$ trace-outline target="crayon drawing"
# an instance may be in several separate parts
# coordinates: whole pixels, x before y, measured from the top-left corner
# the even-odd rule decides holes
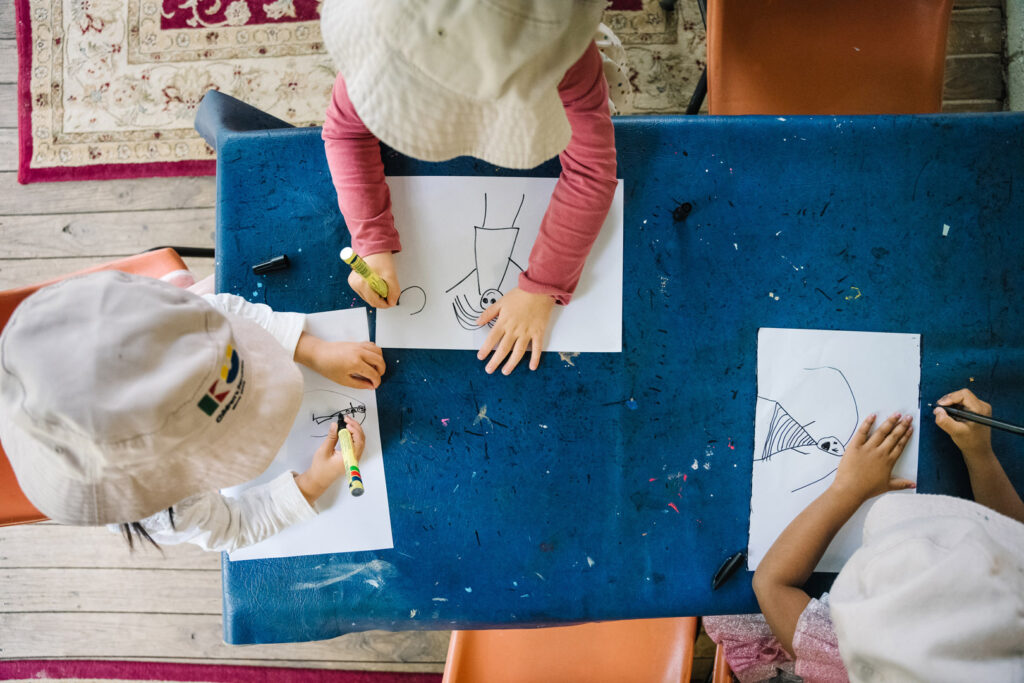
[[[873,412],[883,419],[895,411],[918,416],[920,377],[920,336],[915,334],[761,328],[757,337],[757,390],[749,395],[755,412],[751,459],[752,474],[748,556],[748,569],[755,569],[772,543],[787,525],[834,482],[842,456],[865,415]],[[870,500],[841,528],[817,566],[817,571],[838,571],[860,543],[864,516],[873,504]],[[917,430],[894,469],[894,476],[916,479],[917,459]]]
[[[512,258],[520,229],[515,224],[525,200],[525,194],[521,196],[515,215],[508,227],[487,228],[487,193],[483,197],[483,218],[480,226],[474,226],[474,268],[444,293],[449,294],[455,291],[452,303],[455,320],[465,330],[476,330],[483,326],[476,324],[477,318],[491,305],[497,302],[518,280],[518,275],[524,269]],[[493,319],[488,325],[493,326]]]
[[[376,311],[376,342],[384,348],[419,348],[465,350],[478,350],[495,323],[479,326],[475,321],[489,307],[520,286],[523,273],[540,278],[549,277],[552,268],[530,271],[530,260],[556,184],[557,178],[395,176],[387,178],[392,200],[392,210],[403,248],[394,254],[395,271],[403,289],[397,306]],[[548,323],[545,350],[569,352],[621,352],[623,245],[623,186],[620,180],[611,208],[587,258],[569,305],[553,307]],[[546,255],[559,245],[549,243]]]

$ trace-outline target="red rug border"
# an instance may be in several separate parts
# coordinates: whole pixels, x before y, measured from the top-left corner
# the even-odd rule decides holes
[[[421,673],[273,667],[116,660],[37,660],[0,660],[0,680],[23,678],[31,680],[45,667],[47,677],[58,679],[90,677],[114,680],[205,681],[213,683],[237,683],[241,681],[256,683],[323,683],[335,678],[338,683],[374,683],[378,681],[409,683],[440,683],[442,674]]]
[[[32,55],[31,19],[29,9],[29,0],[15,0],[15,19],[18,62],[18,87],[17,91],[18,123],[18,146],[19,158],[17,179],[20,184],[40,182],[94,180],[207,175],[216,175],[216,160],[195,160],[176,162],[162,162],[131,164],[106,164],[87,166],[59,167],[34,169],[29,167],[33,149],[31,122],[32,104],[30,86]]]

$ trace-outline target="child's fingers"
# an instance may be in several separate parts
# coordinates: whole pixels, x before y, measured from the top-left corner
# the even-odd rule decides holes
[[[864,419],[856,431],[850,443],[851,446],[858,446],[864,444],[868,439],[871,429],[876,419],[876,414],[872,413]]]
[[[485,359],[490,352],[503,336],[503,330],[501,324],[496,324],[491,330],[480,349],[477,357],[479,361]]]
[[[894,426],[892,430],[885,438],[880,445],[881,450],[885,453],[891,452],[899,441],[906,433],[910,425],[911,416],[907,415],[902,417]]]
[[[387,301],[375,293],[369,286],[368,282],[357,273],[353,271],[349,274],[348,283],[354,292],[368,304],[376,308],[386,308],[390,307]]]
[[[966,409],[986,416],[991,415],[991,405],[978,398],[971,390],[964,388],[951,393],[944,396],[937,401],[938,405],[945,406],[961,405]]]
[[[383,375],[386,370],[386,366],[381,349],[375,344],[371,342],[362,342],[363,351],[361,355],[362,360],[373,367],[377,371],[378,375]]]
[[[903,490],[916,488],[916,483],[911,480],[900,478],[889,479],[888,486],[888,491],[894,491]]]
[[[350,417],[346,416],[346,427],[352,436],[353,446],[357,461],[358,461],[365,446],[365,435],[360,424]]]
[[[488,306],[475,322],[476,325],[482,326],[488,324],[489,322],[497,317],[500,311],[501,303],[501,298],[496,302]]]
[[[511,351],[514,340],[510,334],[504,334],[495,351],[492,355],[490,360],[485,367],[486,372],[489,374],[493,373]]]
[[[381,378],[381,374],[376,367],[364,361],[357,368],[359,378],[363,379],[369,382],[372,388],[376,388],[380,384]]]
[[[951,436],[960,434],[968,429],[966,425],[953,419],[942,407],[936,407],[933,412],[935,418],[935,422],[938,427]]]
[[[510,355],[501,372],[506,376],[511,373],[522,359],[526,352],[529,344],[529,338],[521,337],[515,340],[514,346]]]
[[[913,429],[913,425],[911,424],[896,444],[890,453],[890,457],[895,461],[901,456],[909,441],[912,435]]]
[[[876,447],[883,442],[886,437],[888,437],[891,432],[896,425],[901,416],[899,413],[894,413],[887,418],[874,432],[867,441],[867,445],[871,447]]]
[[[532,372],[538,369],[541,357],[542,349],[542,342],[543,332],[534,335],[531,341],[531,355],[529,367]]]
[[[325,438],[318,449],[318,454],[327,457],[335,450],[338,440],[337,423],[332,421],[329,427],[328,435]]]

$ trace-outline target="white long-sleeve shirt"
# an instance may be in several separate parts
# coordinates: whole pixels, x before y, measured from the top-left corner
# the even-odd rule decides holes
[[[165,510],[139,521],[157,544],[168,545],[189,542],[208,550],[229,552],[261,541],[296,523],[316,516],[317,512],[306,500],[296,484],[294,472],[286,472],[267,483],[247,489],[236,498],[229,498],[214,490],[194,495],[173,505],[173,527],[170,514]],[[263,327],[293,356],[305,323],[305,315],[299,313],[275,312],[266,304],[253,304],[240,297],[229,294],[207,294],[202,297],[221,312],[249,319]],[[120,532],[120,525],[108,525],[112,531]]]

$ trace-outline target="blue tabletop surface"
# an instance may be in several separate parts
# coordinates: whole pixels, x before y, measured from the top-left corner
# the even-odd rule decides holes
[[[539,371],[488,377],[472,351],[385,350],[388,373],[377,395],[395,548],[391,550],[242,562],[223,561],[225,640],[247,643],[324,639],[357,630],[509,626],[608,619],[712,614],[757,610],[747,572],[712,594],[710,577],[725,558],[746,546],[752,466],[757,328],[764,326],[922,333],[922,402],[967,385],[1010,420],[1024,417],[1024,328],[1019,311],[1024,282],[1024,114],[846,117],[652,117],[615,120],[620,175],[625,181],[625,249],[623,350],[620,354],[544,355]],[[338,252],[348,242],[317,128],[225,134],[218,155],[217,287],[284,310],[318,311],[355,305]],[[920,426],[919,490],[969,496],[966,471],[954,446],[929,420]],[[469,159],[427,164],[384,150],[389,175],[556,176],[557,160],[523,173]],[[996,431],[993,443],[1016,486],[1024,486],[1023,441]],[[254,276],[250,266],[285,252],[290,270]]]

